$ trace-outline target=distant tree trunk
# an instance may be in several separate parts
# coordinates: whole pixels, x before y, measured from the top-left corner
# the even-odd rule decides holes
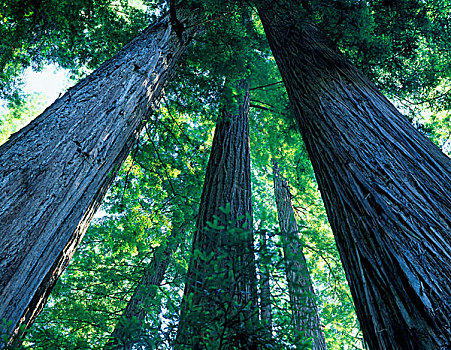
[[[306,259],[303,253],[303,249],[302,244],[299,238],[299,231],[294,214],[290,193],[287,181],[281,175],[277,162],[273,160],[274,190],[283,248],[285,266],[287,278],[295,337],[296,343],[295,342],[296,349],[301,349],[326,350],[326,345],[324,335],[321,329],[320,321],[317,309],[312,281],[309,273]]]
[[[175,34],[168,17],[151,26],[92,74],[72,88],[26,127],[11,137],[9,141],[0,147],[0,317],[12,323],[6,331],[8,335],[17,331],[19,324],[30,325],[43,307],[57,279],[69,262],[89,223],[138,135],[145,121],[157,106],[164,86],[173,73],[180,57],[194,34],[194,27],[180,37]],[[186,21],[193,22],[193,17],[185,17]]]
[[[410,124],[367,78],[359,71],[321,43],[314,28],[301,23],[293,8],[287,9],[286,4],[294,6],[295,2],[259,0],[257,4],[264,28],[285,84],[313,166],[349,283],[364,336],[371,349],[451,349],[451,160]]]
[[[256,277],[253,247],[249,136],[249,92],[247,91],[243,102],[239,107],[239,115],[234,115],[230,112],[223,113],[221,121],[217,123],[208,165],[207,167],[192,249],[193,255],[189,266],[182,305],[176,344],[176,349],[221,349],[226,343],[247,344],[252,341],[252,330],[258,317]]]
[[[271,301],[270,278],[270,267],[271,261],[267,245],[267,232],[263,230],[260,234],[260,250],[259,259],[260,281],[260,287],[261,291],[260,296],[260,300],[261,318],[263,326],[266,330],[270,338],[272,335],[272,314]]]
[[[158,289],[164,278],[172,257],[173,253],[177,250],[183,230],[179,228],[174,228],[164,244],[157,248],[154,254],[153,259],[146,268],[143,275],[118,322],[111,336],[112,340],[107,344],[106,349],[113,350],[131,350],[135,345],[140,343],[140,339],[143,334],[142,327],[146,316],[149,310],[154,304]]]

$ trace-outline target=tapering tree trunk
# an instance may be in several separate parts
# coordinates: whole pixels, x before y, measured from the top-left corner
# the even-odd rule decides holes
[[[372,84],[359,71],[321,43],[316,32],[311,26],[302,25],[293,8],[287,9],[286,5],[295,2],[260,0],[258,4],[261,20],[284,81],[313,166],[350,286],[363,334],[371,349],[451,349],[451,160],[430,141],[420,134]]]
[[[188,271],[178,330],[176,349],[220,349],[231,343],[241,344],[250,342],[258,315],[255,265],[253,248],[249,136],[249,94],[247,90],[244,100],[239,107],[239,112],[236,116],[230,112],[223,113],[221,121],[217,123],[209,161],[207,168],[193,243],[193,254]]]
[[[299,231],[294,214],[288,183],[281,175],[277,162],[273,160],[274,191],[281,234],[285,266],[292,312],[292,320],[294,328],[295,340],[296,349],[302,349],[325,350],[326,346],[324,335],[321,329],[320,319],[317,310],[313,286],[306,259],[303,253],[303,249],[302,244],[299,238]]]
[[[115,175],[136,139],[144,122],[156,107],[165,84],[175,69],[180,56],[187,46],[194,32],[194,26],[180,37],[173,32],[168,17],[151,26],[92,74],[72,88],[26,127],[11,137],[9,141],[0,147],[0,318],[11,322],[11,326],[5,331],[9,334],[17,329],[19,324],[30,325],[41,310],[55,282],[68,263]],[[183,17],[189,26],[194,21],[193,17]]]
[[[262,325],[266,329],[269,339],[272,335],[272,313],[271,300],[270,277],[270,272],[271,260],[268,249],[267,244],[267,233],[263,230],[260,234],[260,248],[259,259],[260,283],[260,308]]]
[[[152,260],[146,268],[143,275],[111,335],[112,340],[107,344],[106,349],[113,350],[129,350],[139,343],[143,334],[143,323],[151,307],[155,304],[158,288],[161,284],[164,278],[172,256],[180,243],[180,239],[183,234],[183,230],[179,228],[174,228],[164,244],[156,249]]]

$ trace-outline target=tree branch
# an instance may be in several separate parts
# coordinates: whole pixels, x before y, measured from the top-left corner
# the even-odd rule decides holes
[[[249,89],[249,91],[255,90],[257,89],[261,89],[275,85],[283,83],[283,81],[279,81],[277,82],[272,83],[265,85],[259,86],[252,88]]]

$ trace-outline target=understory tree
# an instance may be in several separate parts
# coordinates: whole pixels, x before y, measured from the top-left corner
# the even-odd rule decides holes
[[[139,346],[147,343],[140,340],[141,336],[146,338],[145,329],[145,320],[149,311],[155,303],[156,305],[158,290],[166,275],[168,267],[172,259],[173,254],[180,244],[181,238],[185,233],[183,227],[178,227],[177,223],[173,223],[174,227],[164,243],[155,250],[152,260],[146,267],[143,275],[135,289],[111,335],[111,341],[106,345],[105,349],[133,349],[134,346]]]
[[[302,243],[299,238],[299,231],[292,206],[291,196],[287,181],[282,176],[277,161],[273,160],[274,193],[277,207],[278,217],[282,240],[285,267],[290,299],[290,305],[292,312],[292,319],[295,335],[295,343],[296,349],[310,348],[314,350],[326,350],[326,345],[319,318],[313,286],[308,267],[303,251]]]

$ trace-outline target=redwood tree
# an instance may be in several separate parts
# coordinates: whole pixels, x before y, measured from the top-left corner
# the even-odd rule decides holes
[[[283,78],[295,115],[312,162],[323,199],[347,276],[364,336],[371,349],[443,349],[451,347],[451,195],[451,160],[410,124],[407,120],[362,73],[321,42],[319,32],[297,15],[295,3],[281,0],[276,2],[258,1],[257,6],[270,45]]]
[[[260,241],[259,264],[258,263],[260,278],[260,304],[261,322],[264,327],[267,331],[267,336],[271,339],[273,326],[272,325],[272,316],[271,293],[270,279],[271,265],[271,256],[269,255],[267,234],[268,233],[264,230],[260,232]]]
[[[9,141],[0,147],[0,191],[2,195],[0,199],[0,318],[10,322],[7,332],[17,331],[19,324],[30,325],[42,308],[55,282],[70,260],[92,217],[99,206],[117,171],[128,154],[145,121],[156,107],[166,82],[172,75],[195,30],[192,16],[182,16],[188,29],[183,33],[174,30],[168,17],[164,18],[147,29],[92,74],[72,88],[26,127],[11,137]],[[178,19],[175,27],[181,27]]]
[[[115,349],[132,349],[135,345],[140,343],[140,338],[143,334],[143,323],[150,308],[155,302],[158,289],[164,278],[173,254],[180,243],[180,238],[184,233],[183,228],[174,227],[164,244],[156,249],[151,262],[147,265],[143,275],[135,289],[114,330],[111,335],[111,341],[107,344],[106,349],[114,350]]]
[[[303,247],[299,237],[299,229],[295,218],[289,189],[287,181],[282,177],[277,162],[273,160],[274,191],[281,234],[286,274],[287,278],[295,337],[295,343],[296,349],[305,349],[306,347],[316,350],[326,350],[326,345],[324,335],[320,327],[320,321],[317,309],[312,281],[310,276],[306,259],[303,253]]]
[[[186,281],[179,324],[176,347],[183,349],[219,349],[228,344],[249,345],[253,340],[253,334],[258,316],[255,266],[253,248],[250,164],[249,135],[249,91],[247,91],[237,113],[224,110],[216,127],[209,160],[207,167],[193,242],[192,255]]]

